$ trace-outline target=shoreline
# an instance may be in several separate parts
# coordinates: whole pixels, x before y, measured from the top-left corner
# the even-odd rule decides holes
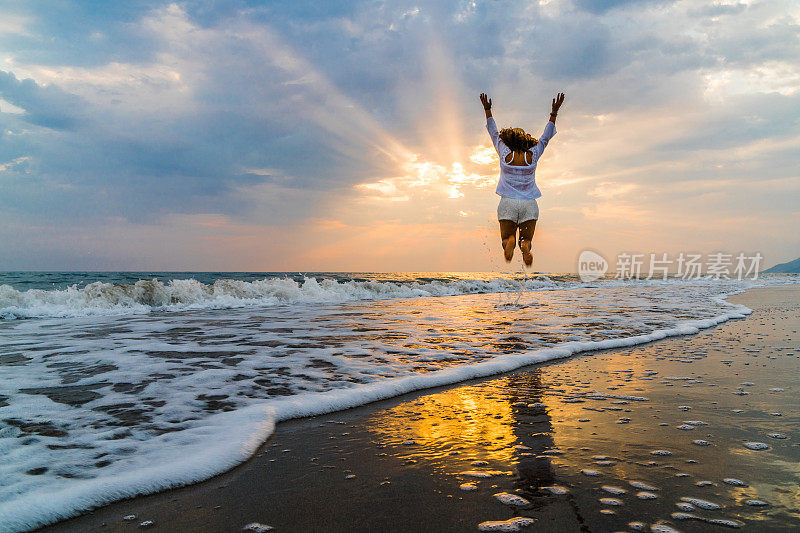
[[[606,357],[625,352],[652,350],[652,347],[696,338],[704,333],[716,332],[730,325],[749,321],[731,321],[691,336],[676,337],[657,343],[651,342],[627,348],[611,348],[601,351],[593,350],[579,357],[539,364],[534,367],[527,365],[507,373],[474,379],[432,389],[428,388],[352,409],[314,417],[282,422],[275,432],[251,459],[229,471],[197,484],[168,491],[117,502],[45,529],[56,531],[83,530],[127,530],[145,520],[153,520],[155,529],[167,531],[175,527],[209,531],[239,529],[246,524],[237,522],[237,515],[232,504],[236,501],[247,508],[246,502],[241,502],[242,494],[252,494],[252,484],[272,486],[277,494],[293,493],[298,499],[304,492],[277,487],[295,476],[288,472],[256,475],[256,471],[271,470],[285,458],[293,456],[290,452],[265,459],[280,442],[287,439],[307,451],[311,447],[308,441],[341,440],[340,436],[348,436],[348,444],[359,450],[375,437],[364,427],[369,419],[384,417],[381,413],[395,409],[421,398],[431,398],[465,388],[478,387],[519,374],[534,372],[543,368],[556,368],[595,356]],[[728,300],[752,300],[759,291],[775,294],[791,293],[794,303],[798,301],[796,288],[790,286],[749,290],[743,294],[732,296]],[[193,518],[181,518],[177,524],[171,509],[176,501],[204,501],[202,506],[189,513]],[[351,431],[339,436],[323,431],[331,428],[324,420],[334,418],[343,425],[350,425],[364,432],[359,439],[350,439]],[[416,470],[407,466],[420,463],[421,459],[411,459],[415,463],[407,463],[398,471],[391,469],[392,475],[399,475]],[[319,491],[321,502],[330,487],[320,486]],[[120,517],[136,514],[137,520],[123,521]],[[289,530],[300,524],[290,525],[281,524],[278,529]],[[398,486],[396,480],[384,485],[379,482],[375,486]],[[372,469],[378,472],[384,467],[376,463]],[[378,440],[378,445],[386,446],[385,437]],[[421,482],[430,484],[430,480],[418,479],[413,483]],[[271,524],[276,521],[262,518],[263,523]],[[439,488],[445,491],[453,491],[451,486]],[[239,493],[239,496],[221,496],[228,493]],[[235,483],[246,483],[242,486],[230,488]],[[413,494],[401,491],[407,499]],[[258,515],[246,523],[258,521]],[[320,456],[326,450],[323,446],[319,451]],[[223,504],[210,504],[219,499]],[[309,469],[314,466],[309,457]],[[345,479],[351,481],[362,476],[354,477]],[[218,515],[225,515],[220,523]],[[458,492],[450,497],[461,496]],[[418,478],[425,475],[417,472]],[[475,529],[474,522],[469,529]],[[308,489],[312,494],[316,489]]]

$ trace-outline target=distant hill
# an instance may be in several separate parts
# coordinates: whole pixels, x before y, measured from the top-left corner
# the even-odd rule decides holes
[[[762,273],[800,273],[800,258],[799,258],[792,261],[776,265],[768,269],[763,271]]]

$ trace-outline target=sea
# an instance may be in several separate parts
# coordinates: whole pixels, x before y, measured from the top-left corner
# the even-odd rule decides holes
[[[279,421],[337,411],[414,391],[500,373],[575,354],[644,343],[671,336],[692,334],[751,312],[746,306],[730,304],[725,298],[753,287],[800,283],[800,275],[765,275],[755,280],[712,279],[621,280],[609,277],[585,283],[574,274],[460,273],[0,272],[0,469],[0,531],[25,531],[64,519],[113,501],[204,480],[244,462],[268,439]]]

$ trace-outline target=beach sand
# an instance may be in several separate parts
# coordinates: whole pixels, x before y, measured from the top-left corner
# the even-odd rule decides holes
[[[412,394],[339,413],[282,423],[253,459],[230,471],[200,484],[115,503],[45,529],[52,531],[239,531],[249,524],[273,526],[276,531],[477,531],[480,523],[529,516],[532,522],[519,531],[628,531],[662,522],[680,531],[710,531],[740,526],[749,531],[786,531],[800,527],[800,334],[800,286],[754,289],[729,300],[755,309],[752,315],[699,333],[628,348],[590,353],[497,376]]]

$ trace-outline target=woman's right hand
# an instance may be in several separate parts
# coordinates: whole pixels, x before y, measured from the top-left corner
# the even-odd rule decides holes
[[[485,93],[481,93],[480,95],[480,99],[485,111],[491,110],[492,102],[491,100]]]
[[[563,103],[564,101],[564,93],[558,93],[557,97],[553,99],[552,104],[552,113],[557,113],[560,107]]]

